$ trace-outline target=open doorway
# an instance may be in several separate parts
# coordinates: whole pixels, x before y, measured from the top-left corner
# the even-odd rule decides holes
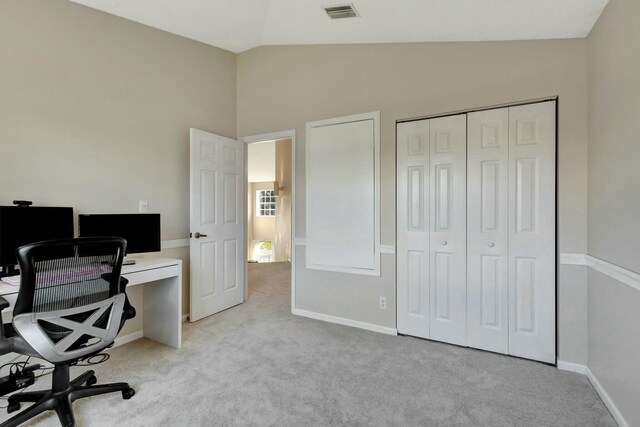
[[[251,263],[291,262],[291,205],[292,201],[291,152],[291,138],[286,139],[261,141],[248,144],[247,153],[247,260]]]
[[[264,294],[260,289],[270,288],[268,292],[291,293],[291,307],[295,307],[295,277],[292,273],[296,257],[296,248],[294,239],[295,225],[295,130],[290,130],[240,138],[243,142],[247,143],[247,170],[246,191],[247,195],[246,226],[246,248],[248,260],[246,274],[245,301],[257,293]],[[272,221],[273,233],[268,236],[264,233],[271,228],[263,227],[266,222],[258,223],[272,213],[274,203],[275,209]],[[256,163],[269,170],[273,170],[272,175],[253,176]],[[273,143],[273,149],[269,147],[269,143]]]

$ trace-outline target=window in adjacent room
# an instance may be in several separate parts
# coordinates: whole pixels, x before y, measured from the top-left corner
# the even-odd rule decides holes
[[[256,193],[256,216],[260,217],[265,216],[275,216],[276,205],[275,198],[273,190],[258,190]]]

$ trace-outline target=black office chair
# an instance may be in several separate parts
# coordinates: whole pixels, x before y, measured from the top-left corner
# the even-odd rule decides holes
[[[2,426],[16,426],[47,410],[55,410],[63,426],[76,426],[71,403],[80,398],[120,391],[124,399],[130,399],[136,391],[127,383],[93,385],[97,382],[94,371],[90,370],[70,381],[70,366],[100,352],[111,345],[126,320],[135,317],[135,309],[130,305],[125,293],[126,279],[120,277],[126,245],[125,239],[114,237],[99,238],[83,238],[38,242],[21,247],[16,251],[21,273],[20,288],[14,310],[12,324],[3,325],[0,331],[0,354],[12,352],[44,359],[54,365],[51,390],[16,393],[8,397],[8,412],[19,411],[21,402],[35,402],[32,406],[3,423]],[[0,297],[0,312],[9,305],[5,299]]]

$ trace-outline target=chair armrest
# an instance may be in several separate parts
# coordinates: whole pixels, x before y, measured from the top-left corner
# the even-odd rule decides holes
[[[137,314],[135,309],[130,303],[127,295],[125,290],[128,283],[129,283],[128,279],[124,278],[125,277],[120,277],[119,288],[120,286],[120,292],[125,294],[124,315],[122,320],[128,320],[134,318]]]
[[[0,296],[0,338],[4,339],[5,335],[4,326],[2,319],[2,311],[10,306],[10,304],[4,297]],[[4,345],[0,344],[0,354],[6,354],[7,351],[4,351]]]
[[[119,284],[120,288],[120,292],[125,292],[125,289],[127,285],[129,282],[126,278],[121,276],[120,279]]]

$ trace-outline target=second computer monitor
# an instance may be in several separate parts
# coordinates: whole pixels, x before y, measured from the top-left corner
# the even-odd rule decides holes
[[[79,216],[79,237],[85,237],[108,236],[115,236],[124,238],[127,242],[127,254],[137,253],[156,252],[161,251],[160,214],[83,214]]]

